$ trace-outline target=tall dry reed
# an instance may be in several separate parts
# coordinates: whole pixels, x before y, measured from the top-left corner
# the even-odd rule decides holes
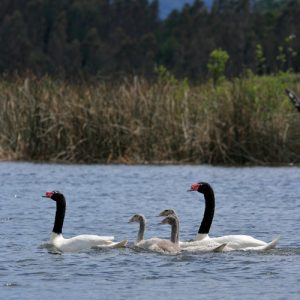
[[[284,91],[287,86],[300,94],[299,80],[290,74],[273,77],[259,77],[251,76],[231,81],[226,81],[214,87],[210,82],[197,86],[190,86],[186,81],[168,80],[161,80],[153,84],[141,79],[128,80],[118,84],[99,83],[91,85],[82,83],[77,85],[51,79],[46,77],[39,79],[31,78],[10,80],[0,79],[0,155],[2,159],[51,161],[56,162],[100,162],[147,163],[170,162],[227,164],[300,163],[300,115],[290,103]]]

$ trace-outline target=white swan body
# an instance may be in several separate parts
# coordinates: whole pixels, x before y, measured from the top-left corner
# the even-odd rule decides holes
[[[130,218],[129,223],[137,222],[140,225],[138,234],[135,246],[136,247],[146,250],[149,250],[155,252],[163,253],[176,254],[181,251],[179,245],[178,247],[178,242],[176,239],[177,234],[178,226],[176,228],[176,224],[173,224],[167,222],[170,221],[165,219],[160,223],[163,224],[171,224],[172,226],[171,240],[167,240],[154,237],[149,239],[144,240],[145,225],[146,221],[144,216],[139,214],[136,214]],[[176,220],[171,220],[173,221],[176,223]]]
[[[262,250],[268,250],[274,248],[278,242],[279,238],[276,239],[269,243],[259,240],[248,235],[230,235],[210,238],[208,235],[212,222],[214,214],[215,203],[215,199],[213,190],[211,186],[207,183],[203,182],[198,182],[200,183],[192,184],[190,191],[197,191],[200,193],[204,194],[205,202],[205,209],[203,218],[195,241],[202,241],[204,242],[208,240],[214,242],[222,244],[226,243],[225,251],[238,250],[242,250],[246,251],[255,250],[259,251]]]
[[[77,252],[82,250],[91,248],[95,247],[99,248],[113,248],[120,244],[114,241],[113,243],[114,236],[108,236],[86,235],[80,235],[70,238],[65,239],[62,234],[51,233],[50,244],[62,252]]]
[[[113,242],[114,238],[113,236],[84,235],[80,235],[67,239],[63,237],[62,233],[62,229],[64,221],[66,207],[66,203],[64,195],[56,191],[51,192],[47,192],[44,197],[49,198],[56,201],[56,212],[54,225],[50,239],[50,245],[52,245],[58,250],[62,252],[75,252],[94,247],[112,248],[126,245],[127,241],[118,242]]]

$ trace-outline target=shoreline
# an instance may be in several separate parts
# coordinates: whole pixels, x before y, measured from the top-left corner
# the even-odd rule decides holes
[[[190,162],[170,162],[172,161],[164,162],[132,162],[116,161],[107,163],[103,162],[78,162],[56,161],[30,160],[13,160],[2,158],[0,158],[0,163],[17,163],[38,164],[61,165],[69,166],[67,165],[81,166],[85,165],[86,166],[142,166],[207,166],[212,167],[235,168],[251,168],[260,167],[264,168],[264,167],[268,168],[293,167],[300,167],[300,163],[275,163],[253,164],[213,164]]]

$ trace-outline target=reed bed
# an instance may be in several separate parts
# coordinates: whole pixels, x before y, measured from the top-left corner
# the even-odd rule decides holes
[[[160,78],[156,83],[136,78],[117,83],[73,84],[44,77],[38,79],[33,77],[8,79],[2,78],[0,84],[0,158],[4,160],[20,160],[83,163],[197,163],[220,164],[280,164],[300,162],[300,115],[293,107],[283,89],[287,87],[300,94],[299,76],[284,74],[271,77],[257,77],[253,75],[229,81],[224,81],[215,87],[211,82],[200,85],[189,85],[187,81],[171,80]]]

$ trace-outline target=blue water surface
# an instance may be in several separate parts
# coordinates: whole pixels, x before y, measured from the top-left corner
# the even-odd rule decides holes
[[[300,167],[258,167],[232,168],[201,166],[136,166],[114,165],[63,165],[1,162],[0,167],[0,227],[0,299],[178,299],[300,299]],[[67,209],[63,232],[65,237],[84,234],[114,235],[116,240],[128,239],[133,244],[137,234],[137,224],[128,224],[128,218],[135,213],[143,213],[147,219],[146,238],[157,236],[169,239],[170,229],[167,225],[158,225],[160,219],[155,216],[163,209],[172,208],[176,210],[181,220],[181,240],[194,239],[203,214],[204,202],[201,194],[185,192],[196,181],[207,181],[214,187],[216,198],[216,210],[210,236],[219,236],[230,234],[248,234],[266,241],[281,236],[277,249],[264,252],[186,253],[175,255],[166,255],[129,249],[89,250],[78,253],[55,253],[42,245],[49,240],[53,224],[55,211],[55,201],[41,197],[46,191],[59,190],[66,195]]]

